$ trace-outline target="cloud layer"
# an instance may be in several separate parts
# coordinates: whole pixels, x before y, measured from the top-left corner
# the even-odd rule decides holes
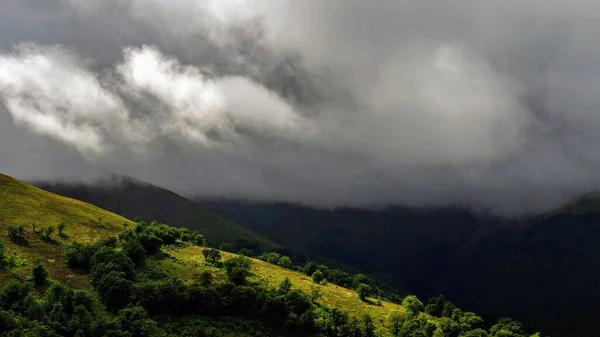
[[[504,214],[541,211],[598,187],[600,163],[595,144],[600,143],[597,89],[600,83],[600,38],[596,34],[600,6],[591,1],[505,1],[496,3],[473,1],[382,1],[374,5],[363,1],[145,0],[25,0],[0,3],[0,170],[27,179],[76,178],[103,172],[120,172],[193,195],[296,202],[321,207],[405,204],[420,206],[462,205]]]

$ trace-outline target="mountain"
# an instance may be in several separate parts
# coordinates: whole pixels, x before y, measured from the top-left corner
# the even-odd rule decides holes
[[[392,329],[389,322],[397,322],[399,329],[404,324],[409,332],[419,330],[433,332],[437,327],[435,317],[411,314],[409,310],[423,310],[422,305],[407,308],[378,298],[371,290],[362,301],[356,291],[331,283],[316,283],[297,266],[279,261],[286,268],[256,259],[216,250],[222,262],[205,260],[201,237],[188,231],[157,223],[134,223],[122,217],[86,203],[50,193],[12,178],[0,174],[0,235],[3,243],[0,248],[0,331],[4,336],[136,336],[161,337],[167,335],[250,336],[341,336],[354,329],[359,337],[364,333],[382,336]],[[58,233],[45,230],[50,227],[61,228]],[[319,265],[320,269],[327,275],[328,268]],[[36,224],[24,226],[17,230],[19,224]]]
[[[203,207],[239,223],[251,230],[266,236],[292,250],[299,250],[325,258],[336,260],[368,272],[386,281],[390,287],[400,290],[406,290],[424,296],[433,296],[429,284],[462,247],[477,239],[486,232],[491,232],[511,226],[515,223],[505,219],[477,216],[466,210],[457,208],[429,209],[416,209],[405,207],[393,207],[375,210],[350,209],[323,210],[282,203],[255,203],[226,200],[205,200],[196,200]]]
[[[509,315],[523,321],[531,328],[549,329],[557,336],[600,336],[600,263],[600,212],[570,213],[577,208],[569,207],[567,212],[557,212],[527,228],[507,231],[493,235],[466,247],[447,266],[438,279],[437,291],[445,294],[463,306],[484,314]]]
[[[542,331],[553,336],[600,336],[600,271],[597,267],[600,261],[600,197],[590,194],[554,211],[527,219],[515,220],[489,217],[483,218],[459,209],[418,210],[398,207],[381,210],[365,210],[347,209],[328,211],[283,204],[250,203],[222,200],[197,200],[203,207],[231,219],[288,247],[335,259],[365,270],[399,290],[412,292],[422,297],[429,297],[440,293],[463,307],[477,312],[490,319],[506,316],[515,317],[532,329]]]
[[[195,203],[175,193],[151,184],[123,176],[113,176],[110,180],[102,184],[75,184],[55,182],[33,182],[36,186],[57,194],[84,201],[131,219],[138,217],[147,221],[155,220],[175,226],[197,230],[203,233],[209,243],[215,244],[228,243],[234,244],[234,246],[265,250],[282,249],[280,245],[229,220],[207,211]]]

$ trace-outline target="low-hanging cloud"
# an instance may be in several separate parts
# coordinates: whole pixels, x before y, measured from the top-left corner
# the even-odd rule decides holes
[[[144,0],[26,0],[0,2],[0,67],[0,170],[27,179],[75,178],[90,170],[127,174],[192,195],[296,202],[321,207],[403,204],[419,206],[461,205],[506,214],[541,211],[598,187],[600,160],[595,147],[600,140],[597,89],[600,76],[596,14],[600,5],[587,1],[505,1],[496,3],[473,1],[382,1],[375,4],[362,1]]]

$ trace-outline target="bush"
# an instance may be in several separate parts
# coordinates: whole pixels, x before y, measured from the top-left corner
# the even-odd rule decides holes
[[[282,256],[277,263],[278,266],[288,269],[291,269],[293,266],[293,264],[291,260],[288,256]]]
[[[10,240],[18,244],[27,244],[30,242],[29,241],[26,234],[25,226],[23,225],[10,225],[8,228],[8,236]]]
[[[52,235],[56,230],[54,226],[49,226],[45,227],[42,227],[39,232],[39,234],[42,240],[47,242],[51,242],[53,239],[52,240]]]
[[[319,270],[317,270],[317,271],[313,273],[311,277],[312,277],[312,281],[317,284],[321,284],[324,280],[325,279],[323,273]]]
[[[225,267],[226,273],[228,277],[233,283],[237,285],[245,283],[245,278],[249,275],[250,271],[251,261],[248,257],[242,256],[238,256],[225,261]]]
[[[144,265],[146,260],[146,251],[136,238],[131,240],[127,241],[123,244],[123,250],[127,255],[131,259],[135,265],[139,267]]]
[[[373,289],[369,285],[362,283],[364,284],[360,284],[357,288],[357,293],[361,301],[366,301],[368,296],[372,295],[373,291]]]
[[[91,259],[95,251],[95,247],[89,245],[78,243],[71,243],[67,248],[65,253],[67,265],[72,268],[87,270],[91,267]]]
[[[219,250],[212,248],[204,248],[202,251],[203,254],[207,263],[213,265],[214,265],[218,264],[221,260],[221,254]]]
[[[416,296],[412,295],[407,295],[404,299],[402,303],[402,304],[410,314],[417,314],[422,311],[424,310],[424,308],[423,304]]]
[[[127,306],[130,302],[132,298],[134,289],[133,284],[130,280],[127,279],[125,273],[117,271],[111,271],[107,274],[103,275],[97,283],[96,288],[101,300],[106,306],[109,309],[115,310],[116,309],[121,309]]]
[[[37,286],[42,286],[46,284],[47,283],[48,275],[48,271],[44,265],[42,264],[41,260],[36,260],[36,261],[32,269],[32,279],[36,287]]]
[[[139,241],[140,243],[143,247],[149,254],[153,254],[158,252],[163,244],[163,240],[157,236],[153,234],[150,234],[144,233],[139,235]]]

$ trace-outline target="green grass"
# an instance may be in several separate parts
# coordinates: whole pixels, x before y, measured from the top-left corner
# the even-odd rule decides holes
[[[42,258],[49,270],[52,277],[76,286],[87,286],[87,279],[84,275],[80,275],[67,268],[64,262],[63,248],[65,243],[70,241],[91,242],[119,233],[125,226],[133,226],[132,222],[122,217],[86,203],[47,192],[13,178],[0,174],[0,236],[11,254],[15,254],[27,262],[31,262],[36,258]],[[44,242],[33,230],[33,224],[39,229],[46,226],[52,226],[56,228],[62,223],[66,224],[65,232],[69,238],[61,238],[56,231],[52,237],[54,242]],[[25,245],[18,245],[9,240],[6,229],[11,225],[25,225],[29,244]],[[1,278],[12,277],[25,278],[28,269],[24,266],[14,268],[11,275],[2,274]]]
[[[313,287],[319,287],[321,295],[319,303],[330,308],[337,308],[347,312],[350,316],[358,318],[365,314],[370,314],[378,327],[381,327],[392,313],[404,313],[403,307],[394,303],[384,302],[380,305],[375,304],[376,299],[370,299],[371,304],[361,301],[355,291],[332,284],[318,285],[313,284],[311,278],[301,273],[290,270],[256,259],[252,259],[251,271],[253,275],[248,281],[261,282],[266,282],[268,287],[276,288],[286,277],[290,279],[294,287],[310,295]],[[189,283],[193,282],[200,273],[207,270],[211,272],[217,282],[226,278],[222,269],[207,265],[202,254],[202,247],[193,246],[184,248],[165,251],[172,258],[160,261],[163,267],[171,274]],[[238,255],[222,251],[221,253],[223,261]]]

